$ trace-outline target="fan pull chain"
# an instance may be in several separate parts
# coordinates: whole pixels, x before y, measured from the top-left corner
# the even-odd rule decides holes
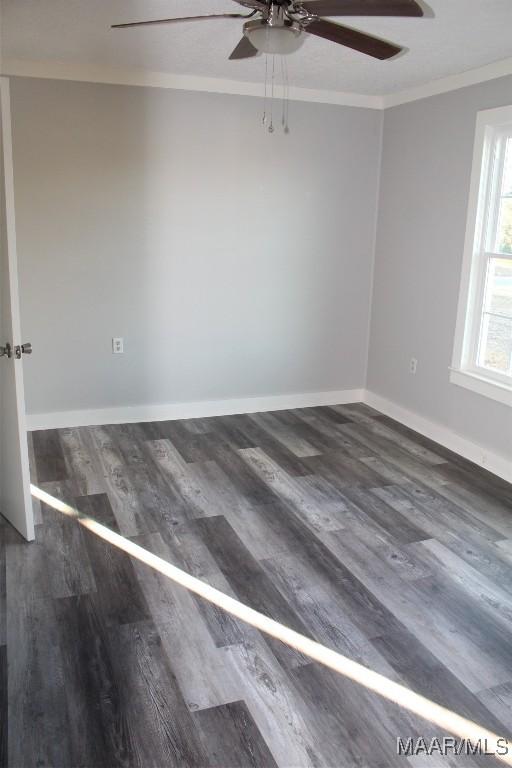
[[[287,62],[284,56],[281,56],[281,68],[283,88],[282,111],[282,123],[284,134],[289,133],[288,116],[289,93],[288,82],[288,73]]]
[[[273,118],[273,114],[274,92],[275,70],[275,55],[272,55],[272,66],[271,87],[270,110],[270,123],[268,129],[269,133],[274,133]]]
[[[273,109],[276,96],[275,90],[276,86],[276,56],[272,55],[271,69],[268,61],[269,56],[265,54],[265,65],[264,98],[262,124],[272,134],[275,130],[273,122]],[[285,58],[281,55],[280,62],[282,91],[281,104],[282,108],[281,125],[285,134],[289,133],[289,84],[288,67]]]
[[[263,126],[266,126],[267,120],[266,110],[267,108],[267,92],[268,70],[268,57],[269,56],[265,55],[265,69],[264,92],[264,96],[263,115],[262,122]]]

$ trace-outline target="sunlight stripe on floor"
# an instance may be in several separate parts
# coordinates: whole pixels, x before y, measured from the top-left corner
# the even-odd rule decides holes
[[[295,631],[255,610],[182,570],[137,544],[35,486],[31,484],[31,492],[34,497],[63,514],[76,519],[81,525],[109,543],[152,568],[173,581],[257,629],[275,638],[328,668],[356,682],[367,689],[425,719],[458,737],[475,743],[481,740],[489,751],[496,752],[495,758],[512,767],[512,754],[501,754],[506,739],[438,704],[402,685]]]

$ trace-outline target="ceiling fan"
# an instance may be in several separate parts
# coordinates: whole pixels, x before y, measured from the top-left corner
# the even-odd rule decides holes
[[[241,5],[252,10],[249,14],[233,13],[214,14],[114,24],[111,28],[125,28],[224,18],[250,19],[243,24],[243,37],[230,55],[230,60],[251,58],[262,52],[272,54],[288,54],[297,50],[302,44],[306,33],[329,40],[381,60],[388,59],[398,54],[403,48],[389,42],[348,27],[328,21],[320,16],[375,16],[418,17],[423,16],[423,11],[417,0],[235,0]]]

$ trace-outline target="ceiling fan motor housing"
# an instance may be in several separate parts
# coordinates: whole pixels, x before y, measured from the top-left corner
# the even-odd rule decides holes
[[[303,43],[303,30],[299,23],[285,16],[284,9],[287,4],[272,3],[267,17],[253,20],[246,22],[243,29],[245,35],[256,49],[267,54],[278,54],[285,55],[295,52]]]

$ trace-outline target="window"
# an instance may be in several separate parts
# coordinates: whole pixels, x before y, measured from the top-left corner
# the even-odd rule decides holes
[[[451,381],[512,405],[512,106],[478,113],[462,278]]]

